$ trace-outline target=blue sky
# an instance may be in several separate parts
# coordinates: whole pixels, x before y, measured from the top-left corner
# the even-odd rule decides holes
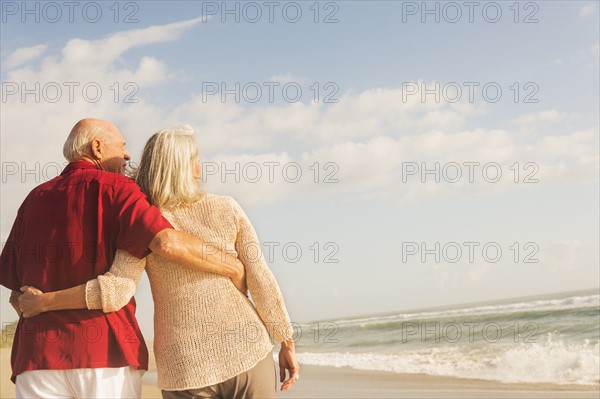
[[[598,287],[599,5],[592,1],[489,2],[478,2],[469,23],[469,9],[457,1],[462,18],[451,24],[456,7],[429,1],[427,7],[440,9],[439,24],[433,14],[422,15],[421,3],[396,1],[274,2],[273,24],[263,3],[229,2],[227,7],[240,9],[239,23],[233,14],[221,15],[222,2],[179,1],[120,2],[116,24],[114,2],[79,2],[70,23],[67,8],[61,5],[61,18],[44,3],[26,3],[33,13],[22,15],[21,2],[2,2],[1,47],[1,156],[3,165],[0,232],[4,242],[20,203],[32,187],[55,174],[56,165],[62,164],[61,147],[74,122],[89,115],[110,120],[120,126],[135,160],[149,135],[162,127],[185,123],[195,126],[205,166],[205,187],[210,192],[232,195],[243,205],[266,247],[275,249],[270,264],[279,281],[293,319],[303,321]],[[146,331],[151,330],[151,298],[145,280],[138,290],[139,316]],[[14,320],[2,288],[2,322]],[[482,252],[483,246],[503,251],[497,262]],[[408,255],[416,242],[435,253]],[[420,172],[440,164],[440,179]],[[222,100],[222,88],[234,91],[239,83],[239,103],[231,93]],[[299,8],[303,14],[297,23],[288,22]],[[95,104],[90,101],[98,87],[102,93]],[[263,17],[251,24],[256,8]],[[491,23],[498,8],[502,13],[497,23]],[[23,86],[35,93],[21,97]],[[323,23],[327,14],[338,22]],[[128,14],[138,22],[123,23]],[[91,23],[98,8],[103,15]],[[503,94],[494,102],[497,87]],[[462,177],[451,183],[459,169]],[[503,174],[492,184],[498,169]],[[203,19],[202,11],[215,14]],[[124,102],[127,95],[137,103]]]

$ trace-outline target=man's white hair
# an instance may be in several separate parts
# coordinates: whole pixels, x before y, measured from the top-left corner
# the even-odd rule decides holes
[[[104,143],[109,143],[114,139],[102,124],[92,123],[81,123],[81,120],[72,129],[63,147],[63,156],[70,162],[80,160],[91,153],[90,147],[93,140],[97,139]]]

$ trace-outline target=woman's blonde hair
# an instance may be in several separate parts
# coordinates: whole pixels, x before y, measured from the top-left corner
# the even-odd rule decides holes
[[[151,203],[157,207],[167,209],[174,208],[184,205],[189,205],[203,198],[203,193],[198,180],[194,176],[195,162],[199,162],[199,153],[195,138],[195,133],[192,127],[188,125],[182,125],[158,131],[150,137],[144,148],[139,166],[134,173],[134,178]]]

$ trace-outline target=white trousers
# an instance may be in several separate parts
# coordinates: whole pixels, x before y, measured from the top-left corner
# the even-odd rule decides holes
[[[144,370],[137,370],[133,367],[125,367],[121,368],[95,368],[60,370],[36,370],[23,372],[16,377],[16,399],[46,398],[50,399],[99,398],[114,399],[118,398],[127,399],[141,398],[141,380]]]

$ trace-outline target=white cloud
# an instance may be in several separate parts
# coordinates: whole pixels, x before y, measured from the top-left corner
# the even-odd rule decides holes
[[[43,44],[35,45],[35,46],[20,48],[16,50],[7,56],[6,62],[4,64],[4,68],[11,69],[31,61],[41,56],[48,46]]]
[[[76,82],[82,85],[89,82],[95,82],[105,86],[108,92],[109,86],[115,82],[125,83],[134,82],[139,85],[149,86],[162,83],[168,78],[164,63],[151,57],[143,57],[134,71],[126,66],[117,66],[117,62],[124,53],[133,48],[154,43],[166,42],[175,40],[186,30],[201,23],[201,17],[164,25],[118,32],[101,39],[95,40],[71,39],[66,43],[61,52],[60,57],[56,54],[44,58],[39,68],[35,69],[30,65],[26,65],[19,69],[8,68],[6,80],[10,82],[39,82],[43,85],[48,82]],[[26,48],[17,50],[12,54],[23,54],[31,51]]]
[[[338,103],[331,104],[315,103],[274,104],[250,108],[245,108],[240,104],[233,102],[222,103],[218,96],[205,99],[198,95],[188,102],[180,105],[171,113],[181,120],[185,120],[201,130],[201,136],[206,149],[210,151],[218,151],[244,149],[258,151],[271,148],[285,138],[290,146],[312,148],[339,142],[354,141],[361,141],[380,136],[400,137],[406,135],[412,136],[434,130],[449,131],[461,128],[470,115],[476,113],[476,108],[471,104],[453,104],[422,102],[418,96],[405,98],[400,88],[376,88],[357,93],[340,94]]]
[[[531,182],[586,181],[597,177],[599,161],[597,149],[600,144],[594,129],[557,136],[547,136],[528,143],[520,143],[518,132],[479,129],[472,131],[463,131],[447,133],[435,132],[408,137],[396,138],[380,136],[364,141],[348,141],[307,150],[296,156],[285,153],[266,153],[209,157],[206,161],[213,163],[213,175],[207,177],[211,191],[230,194],[256,203],[275,202],[288,198],[323,196],[342,196],[356,201],[383,200],[399,204],[409,204],[443,200],[448,198],[492,194],[504,191],[524,188],[523,181]],[[274,181],[268,181],[268,162],[274,162]],[[296,167],[302,170],[303,176],[298,182],[293,182]],[[282,169],[293,162],[299,165],[289,169],[287,176]],[[237,162],[238,173],[225,174],[224,170],[234,170]],[[327,176],[338,183],[325,183]],[[262,175],[262,179],[255,179],[257,169]],[[437,169],[437,176],[425,171]],[[496,182],[496,171],[503,173]],[[515,162],[519,162],[517,175],[515,171]],[[530,189],[537,184],[527,184]],[[243,179],[246,173],[250,179]]]
[[[79,103],[59,108],[63,112],[57,114],[53,104],[41,104],[37,106],[47,118],[27,118],[30,109],[24,104],[12,103],[9,117],[1,123],[8,136],[19,133],[22,142],[37,142],[45,124],[63,127],[51,133],[55,138],[51,152],[47,148],[31,151],[30,158],[45,160],[55,159],[68,129],[80,117],[98,114],[117,123],[133,146],[140,147],[150,133],[161,127],[188,122],[197,128],[199,143],[204,160],[218,164],[217,177],[209,177],[208,190],[243,198],[246,203],[276,202],[289,198],[339,195],[352,192],[348,198],[358,201],[377,199],[402,204],[445,199],[458,196],[487,195],[516,188],[507,169],[515,162],[535,162],[535,177],[547,182],[565,179],[586,179],[596,174],[598,162],[598,138],[593,129],[556,136],[542,136],[533,141],[523,142],[519,131],[474,129],[468,130],[462,127],[475,111],[471,104],[424,103],[417,99],[402,100],[402,90],[394,88],[384,89],[380,88],[344,95],[337,104],[298,103],[247,108],[237,103],[221,103],[219,99],[203,102],[200,94],[172,109],[162,109],[142,101],[136,104],[116,104],[110,101],[97,104]],[[552,110],[521,116],[514,121],[518,124],[528,124],[555,122],[563,119],[565,114]],[[501,182],[492,184],[482,179],[483,165],[496,162],[505,173]],[[148,69],[147,75],[168,73],[166,66],[156,59],[142,58],[139,70]],[[423,168],[431,168],[439,164],[440,182],[423,172]],[[477,176],[475,183],[469,182],[470,169],[464,162],[478,162],[474,169]],[[303,178],[294,183],[294,162],[300,165]],[[268,180],[269,162],[275,162],[275,181]],[[263,178],[253,183],[254,165],[259,165]],[[225,168],[232,170],[238,162],[238,174],[227,174],[221,178]],[[31,127],[22,134],[17,126],[23,122]],[[448,183],[458,171],[462,175],[457,183]],[[340,182],[327,184],[323,181],[327,176]],[[293,148],[295,153],[283,151],[281,143],[287,143],[284,148]],[[413,174],[406,168],[417,166],[417,172]],[[10,158],[19,153],[11,149]],[[315,183],[315,164],[319,174]],[[286,175],[282,168],[291,166]],[[245,172],[250,173],[250,179],[244,177]]]
[[[556,110],[550,110],[546,111],[542,111],[537,113],[528,114],[520,116],[514,119],[512,123],[526,127],[533,125],[544,123],[553,123],[560,122],[567,115]]]
[[[186,30],[202,22],[202,17],[163,25],[125,31],[115,33],[103,39],[92,41],[77,39],[70,40],[63,50],[63,56],[66,63],[71,64],[79,65],[103,63],[107,64],[113,61],[127,50],[137,47],[153,43],[169,42],[177,39]]]
[[[27,64],[8,70],[3,89],[9,85],[19,91],[15,94],[8,96],[3,105],[2,131],[4,137],[18,136],[22,142],[39,143],[40,132],[46,135],[44,142],[53,147],[61,146],[64,135],[79,118],[91,115],[110,119],[118,123],[122,120],[129,120],[129,113],[155,127],[162,126],[160,119],[164,112],[160,112],[152,105],[144,102],[137,90],[165,83],[171,76],[164,61],[149,56],[141,57],[136,66],[132,68],[124,64],[120,58],[123,53],[132,48],[148,44],[175,40],[186,30],[201,23],[201,17],[169,24],[114,33],[98,40],[71,39],[67,42],[60,53],[55,53],[45,57],[37,68]],[[33,159],[49,160],[56,159],[48,153],[47,148],[41,149],[39,145],[31,150]],[[15,54],[31,53],[30,48],[16,50],[9,58],[15,59]],[[134,122],[123,126],[128,131],[138,131],[135,127],[140,125]],[[36,88],[37,99],[33,93],[22,97],[23,89],[30,90]],[[123,103],[127,95],[131,95],[138,103]],[[31,104],[35,104],[37,118],[31,118]],[[98,101],[93,103],[97,86],[101,94]],[[40,55],[43,46],[37,46]],[[55,131],[49,131],[51,125]],[[124,86],[130,81],[130,86]]]
[[[590,15],[594,13],[596,9],[596,5],[594,4],[587,4],[581,8],[579,14],[581,17],[585,17]]]

